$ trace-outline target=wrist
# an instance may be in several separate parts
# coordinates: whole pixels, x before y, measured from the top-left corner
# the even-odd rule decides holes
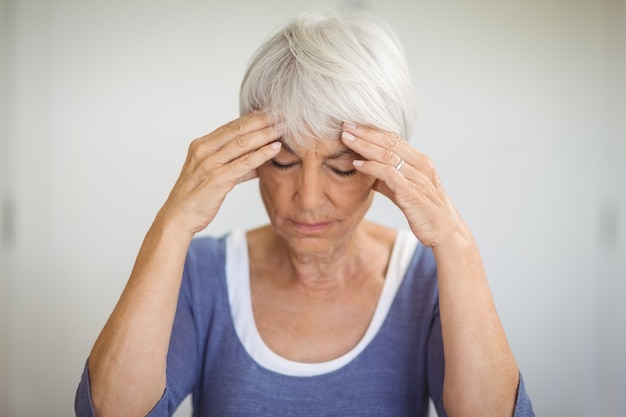
[[[442,235],[432,246],[433,252],[437,252],[455,250],[461,250],[475,247],[476,245],[472,234],[468,227],[464,225],[459,225]]]
[[[195,235],[195,231],[185,223],[183,216],[176,216],[164,207],[157,213],[157,214],[151,227],[151,231],[156,233],[169,240],[170,239],[182,244],[189,244]]]

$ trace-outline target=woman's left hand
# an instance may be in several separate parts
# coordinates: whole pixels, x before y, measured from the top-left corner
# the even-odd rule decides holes
[[[357,170],[376,178],[373,188],[391,199],[404,213],[414,234],[424,245],[435,247],[465,236],[467,229],[464,223],[443,187],[432,162],[428,157],[411,147],[409,143],[397,134],[361,125],[356,126],[345,123],[343,127],[342,140],[345,145],[362,156],[364,160],[354,160],[354,165]]]
[[[439,309],[445,361],[443,399],[446,411],[451,415],[484,415],[488,409],[491,415],[513,415],[517,388],[519,383],[519,372],[497,314],[478,249],[467,226],[463,221],[445,191],[430,159],[413,148],[402,138],[395,134],[370,127],[343,125],[342,140],[345,145],[362,156],[363,160],[353,161],[357,170],[376,178],[373,188],[390,198],[403,211],[415,236],[425,245],[432,247],[436,264],[439,293]]]

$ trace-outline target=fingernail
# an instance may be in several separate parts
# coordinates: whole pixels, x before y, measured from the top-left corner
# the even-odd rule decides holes
[[[270,144],[270,147],[275,150],[276,149],[280,148],[281,146],[281,142],[277,141],[275,141]]]
[[[344,131],[342,133],[342,138],[344,139],[352,142],[355,141],[355,136],[348,132]]]
[[[364,162],[363,160],[355,160],[354,159],[353,164],[355,167],[359,167],[363,166]]]
[[[350,129],[356,129],[357,127],[357,125],[353,123],[348,122],[344,122],[344,126]]]

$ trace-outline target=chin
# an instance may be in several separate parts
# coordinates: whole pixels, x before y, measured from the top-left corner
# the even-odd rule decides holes
[[[291,236],[285,239],[287,244],[291,250],[299,254],[306,255],[319,255],[328,253],[333,251],[337,245],[337,241],[338,240],[320,237],[300,236]]]
[[[346,235],[345,230],[341,230],[336,223],[322,232],[318,233],[309,233],[308,230],[304,232],[293,228],[281,231],[277,230],[277,234],[281,235],[291,250],[297,253],[304,254],[325,254],[333,251],[345,241]]]

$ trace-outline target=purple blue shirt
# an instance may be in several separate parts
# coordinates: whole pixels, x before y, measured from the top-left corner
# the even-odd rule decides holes
[[[443,379],[445,363],[438,300],[437,272],[432,250],[418,243],[411,254],[392,301],[375,335],[354,357],[337,369],[311,376],[296,376],[278,372],[257,362],[243,344],[236,330],[230,303],[227,270],[228,235],[218,238],[200,237],[193,240],[188,252],[167,359],[167,384],[163,396],[150,413],[150,417],[171,416],[186,396],[192,394],[193,417],[301,416],[306,417],[336,416],[427,417],[430,398],[440,417],[447,416],[443,404]],[[89,382],[89,371],[86,365],[74,400],[77,417],[93,416]],[[521,374],[514,417],[535,416]]]

